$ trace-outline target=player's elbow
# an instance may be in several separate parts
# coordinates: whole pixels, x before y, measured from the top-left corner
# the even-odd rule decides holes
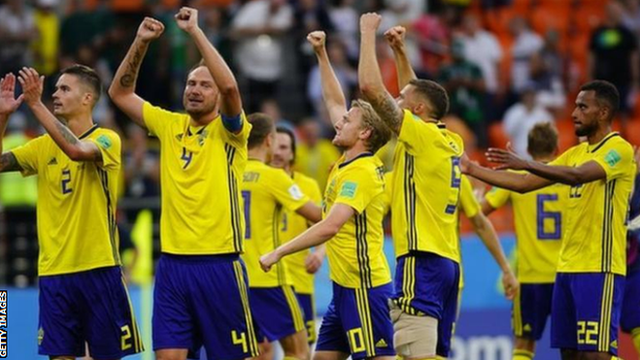
[[[328,239],[332,238],[340,231],[341,227],[341,225],[335,222],[330,221],[326,221],[323,223],[323,227],[325,230],[325,237]]]
[[[65,150],[66,155],[73,161],[82,161],[86,160],[87,157],[85,153],[80,148],[76,146],[73,146]]]
[[[237,83],[234,81],[230,81],[230,82],[218,85],[221,96],[226,97],[237,96],[239,97],[240,92]]]

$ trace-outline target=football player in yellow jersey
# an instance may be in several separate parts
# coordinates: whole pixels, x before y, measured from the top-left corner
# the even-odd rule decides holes
[[[93,359],[118,359],[144,350],[127,292],[118,252],[119,240],[115,222],[118,178],[121,166],[121,144],[119,136],[113,131],[100,128],[93,122],[92,111],[101,94],[101,81],[94,70],[82,65],[74,65],[61,72],[53,95],[54,113],[50,112],[41,100],[44,79],[34,69],[24,68],[18,73],[23,93],[18,99],[14,99],[15,75],[9,74],[0,81],[0,135],[3,135],[9,116],[23,100],[48,133],[0,156],[0,171],[21,171],[24,176],[38,174],[37,228],[40,250],[38,263],[39,285],[39,306],[38,353],[53,359],[72,359],[85,356],[85,342]]]
[[[305,194],[284,171],[267,165],[271,158],[276,144],[276,134],[274,122],[267,114],[255,113],[247,117],[252,126],[248,142],[249,160],[245,169],[241,186],[246,224],[244,261],[247,265],[250,294],[250,305],[258,330],[259,340],[266,339],[268,343],[260,345],[265,349],[269,348],[268,342],[279,341],[287,359],[308,359],[309,351],[303,315],[293,289],[293,283],[289,275],[286,264],[279,264],[273,273],[266,274],[260,269],[259,256],[274,250],[280,244],[279,229],[282,210],[292,211],[309,221],[316,222],[321,219],[321,209]]]
[[[563,237],[553,294],[551,340],[552,346],[561,349],[563,360],[574,359],[609,359],[617,357],[619,322],[626,268],[625,254],[626,232],[625,222],[636,169],[632,146],[617,133],[611,131],[611,124],[619,106],[620,98],[616,87],[606,81],[596,80],[583,85],[577,97],[572,115],[574,122],[576,135],[587,137],[586,141],[569,149],[549,164],[521,159],[511,151],[489,148],[488,159],[498,164],[497,169],[527,170],[525,174],[492,170],[473,164],[464,156],[460,164],[463,172],[496,186],[523,193],[540,189],[558,182],[570,185],[567,209],[566,231]]]
[[[153,323],[153,340],[157,358],[168,360],[180,360],[197,356],[197,352],[203,345],[210,357],[233,360],[257,356],[258,350],[252,317],[249,309],[246,270],[238,255],[243,251],[244,218],[241,210],[240,183],[247,159],[247,143],[251,125],[246,121],[236,80],[218,52],[207,40],[197,21],[197,10],[183,7],[175,17],[178,27],[188,33],[205,60],[189,72],[183,97],[186,114],[171,112],[149,104],[134,92],[139,69],[150,42],[162,34],[165,26],[157,20],[145,18],[139,28],[135,39],[113,80],[109,94],[116,105],[137,124],[145,128],[160,140],[162,208],[161,223],[161,257],[157,264],[154,294]]]
[[[314,288],[314,274],[319,270],[325,255],[325,248],[322,244],[311,253],[310,249],[298,253],[285,259],[290,278],[293,283],[295,293],[303,312],[307,333],[307,338],[310,345],[314,343],[316,339]],[[313,203],[320,204],[322,200],[321,191],[316,180],[301,173],[293,170],[292,166],[295,162],[296,152],[296,138],[292,130],[279,126],[276,130],[276,147],[272,156],[271,165],[284,170],[299,187],[304,194],[308,195]],[[286,243],[306,230],[311,225],[307,219],[291,211],[282,211],[279,230],[280,242]]]
[[[409,360],[430,359],[449,356],[451,338],[456,316],[460,273],[459,269],[457,220],[456,209],[458,204],[461,180],[459,160],[463,152],[463,141],[456,133],[440,131],[438,124],[448,110],[449,104],[448,96],[444,88],[432,81],[417,79],[406,56],[399,56],[405,51],[403,41],[391,44],[395,54],[401,93],[396,102],[384,86],[375,53],[376,32],[382,19],[375,12],[361,16],[360,27],[362,40],[360,62],[358,69],[360,88],[364,96],[387,124],[399,137],[394,158],[393,200],[391,205],[392,229],[398,263],[395,276],[396,290],[393,299],[392,317],[395,322],[395,347],[399,355]]]
[[[562,184],[555,184],[545,188],[523,194],[500,188],[493,188],[485,197],[482,203],[482,211],[487,215],[510,201],[514,212],[517,239],[516,268],[521,287],[513,305],[512,322],[515,339],[513,360],[525,360],[534,358],[536,342],[542,337],[547,320],[551,313],[552,296],[562,236],[567,227],[562,225],[566,220],[566,208],[569,187]],[[533,160],[548,163],[555,159],[558,146],[558,132],[551,123],[542,123],[534,126],[529,132],[527,149]]]
[[[325,32],[316,31],[309,34],[307,38],[316,53],[319,63],[324,100],[336,132],[333,144],[345,149],[344,154],[332,169],[324,195],[323,208],[323,220],[292,240],[259,259],[263,268],[267,272],[283,257],[326,242],[330,273],[333,284],[333,298],[321,324],[314,360],[334,360],[345,359],[350,356],[356,360],[368,358],[393,359],[393,330],[387,303],[392,293],[391,277],[383,249],[384,234],[382,224],[385,208],[384,178],[382,171],[382,162],[373,154],[390,139],[391,133],[369,104],[360,100],[354,101],[350,110],[346,109],[346,100],[329,62],[325,46]]]

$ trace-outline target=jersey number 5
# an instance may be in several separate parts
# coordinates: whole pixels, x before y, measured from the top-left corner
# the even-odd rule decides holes
[[[460,162],[460,157],[455,156],[451,158],[451,187],[454,191],[450,197],[447,205],[445,211],[448,214],[454,214],[458,205],[462,174],[459,166]]]
[[[545,211],[545,202],[558,201],[558,194],[537,194],[537,238],[541,240],[561,240],[561,222],[562,214],[559,212]],[[545,232],[545,222],[549,221],[553,222],[553,232]]]

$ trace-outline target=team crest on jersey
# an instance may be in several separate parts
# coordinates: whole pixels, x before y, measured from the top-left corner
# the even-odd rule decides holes
[[[607,153],[606,157],[605,155],[605,160],[610,167],[614,166],[621,160],[621,156],[620,155],[616,150],[612,149]]]
[[[340,196],[346,197],[349,198],[354,198],[358,185],[357,183],[349,181],[348,181],[343,184],[343,185],[340,191]]]
[[[201,147],[203,146],[208,135],[208,131],[204,130],[198,133],[198,143]]]

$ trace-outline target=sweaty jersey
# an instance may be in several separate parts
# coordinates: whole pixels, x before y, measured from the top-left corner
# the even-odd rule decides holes
[[[271,167],[258,160],[250,159],[247,164],[241,186],[244,205],[244,215],[247,224],[244,236],[245,240],[245,252],[243,256],[247,269],[250,287],[274,287],[284,285],[294,285],[288,275],[287,263],[283,261],[273,266],[270,272],[264,272],[261,268],[259,262],[260,256],[269,253],[282,244],[279,234],[279,229],[281,214],[284,210],[294,212],[307,203],[309,199],[283,170]]]
[[[355,210],[356,214],[346,222],[335,236],[328,241],[326,245],[331,279],[340,286],[351,288],[367,288],[376,287],[391,282],[390,270],[383,249],[384,234],[382,221],[385,214],[385,188],[382,164],[379,158],[370,153],[364,153],[346,162],[344,156],[336,163],[330,173],[323,203],[323,217],[327,216],[335,204],[342,204],[350,206]]]
[[[312,294],[314,291],[313,274],[309,274],[306,270],[305,261],[311,250],[307,249],[288,256],[283,259],[286,265],[291,281],[293,282],[296,293],[307,294]],[[309,225],[308,220],[294,211],[284,210],[282,213],[280,225],[279,229],[280,241],[284,243],[288,242],[308,229]],[[317,182],[313,179],[299,172],[293,172],[292,178],[295,184],[297,184],[302,192],[310,197],[310,200],[319,205],[322,203],[322,194]]]
[[[494,208],[500,208],[510,200],[513,208],[517,242],[516,253],[516,274],[520,283],[554,283],[563,235],[566,231],[569,187],[563,184],[557,183],[547,187],[523,194],[495,187],[484,197],[490,206]]]
[[[568,196],[567,227],[560,253],[558,272],[600,272],[624,275],[626,271],[625,247],[626,243],[626,222],[628,215],[628,205],[636,171],[636,167],[632,146],[617,133],[609,133],[600,143],[591,145],[585,142],[571,148],[550,164],[576,167],[590,161],[596,161],[606,172],[605,179],[570,187]]]
[[[40,249],[39,254],[38,271],[40,276],[73,273],[103,267],[120,265],[119,252],[119,239],[115,221],[118,183],[121,165],[121,140],[115,132],[94,126],[78,138],[82,141],[94,142],[102,154],[102,163],[73,161],[60,149],[49,135],[41,136],[11,151],[22,168],[24,176],[38,174],[37,230]]]
[[[443,128],[436,123],[426,122],[405,110],[394,158],[392,200],[391,209],[392,215],[392,229],[397,258],[412,251],[430,252],[457,261],[458,223],[456,211],[458,205],[461,180],[459,161],[463,151],[462,139],[458,135]]]
[[[239,184],[247,159],[247,142],[251,126],[242,112],[242,129],[236,134],[229,132],[224,126],[219,116],[207,125],[198,127],[190,126],[190,115],[171,112],[145,102],[143,108],[143,119],[148,130],[160,140],[161,148],[160,158],[161,174],[161,251],[165,253],[187,255],[222,254],[239,253],[243,251],[244,218],[241,211],[240,188]]]

